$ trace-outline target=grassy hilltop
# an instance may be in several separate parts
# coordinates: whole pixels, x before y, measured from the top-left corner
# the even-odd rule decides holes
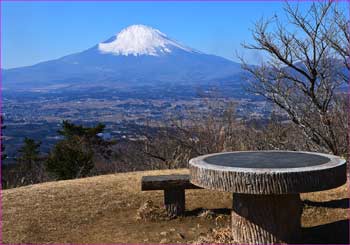
[[[178,173],[188,173],[186,169],[180,170],[171,170],[135,172],[107,175],[66,181],[51,182],[12,189],[2,191],[2,197],[3,243],[183,243],[204,242],[225,242],[225,227],[229,227],[230,221],[231,194],[222,192],[205,190],[192,190],[186,191],[186,216],[170,220],[162,219],[151,220],[137,219],[138,210],[149,200],[153,201],[154,205],[161,207],[163,202],[163,191],[140,192],[140,180],[143,175],[152,175]],[[348,243],[349,231],[349,195],[348,184],[336,189],[302,195],[304,206],[302,220],[304,241],[312,243]]]

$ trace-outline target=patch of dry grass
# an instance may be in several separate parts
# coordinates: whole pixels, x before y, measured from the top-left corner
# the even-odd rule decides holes
[[[74,180],[45,183],[2,191],[3,231],[3,243],[161,243],[189,243],[196,240],[200,237],[210,236],[213,242],[227,241],[229,232],[230,219],[229,210],[232,204],[232,195],[228,193],[206,190],[186,190],[186,215],[177,219],[153,221],[152,220],[136,219],[137,212],[147,200],[151,200],[154,207],[163,207],[163,191],[140,192],[141,180],[142,175],[152,175],[182,173],[189,173],[185,168],[181,170],[171,170],[136,172],[107,175]],[[310,237],[327,233],[322,228],[333,229],[329,224],[338,224],[349,219],[349,209],[346,203],[349,197],[348,187],[345,185],[336,189],[322,192],[303,194],[302,198],[305,204],[302,219],[303,226],[307,228],[311,233]],[[213,218],[198,217],[199,212],[195,211],[204,209],[209,213],[214,212]],[[327,238],[320,237],[320,242],[328,242]],[[338,232],[335,236],[339,236]]]
[[[165,209],[155,205],[153,203],[151,200],[148,200],[137,210],[136,217],[137,220],[152,221],[170,220],[170,218],[167,214],[166,210]]]

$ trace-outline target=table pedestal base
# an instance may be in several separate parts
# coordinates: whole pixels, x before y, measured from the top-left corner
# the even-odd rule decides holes
[[[278,243],[291,243],[299,241],[301,230],[301,218],[302,208],[299,194],[277,195],[264,195],[238,194],[234,193],[233,196],[232,223],[232,231],[235,242],[242,244],[255,244]]]

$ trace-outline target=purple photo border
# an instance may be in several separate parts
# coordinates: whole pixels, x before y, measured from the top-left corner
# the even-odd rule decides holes
[[[282,0],[216,0],[218,1],[212,0],[123,0],[62,0],[0,0],[0,115],[2,115],[2,52],[2,2],[21,2],[25,3],[30,2],[151,2],[210,2],[214,3],[227,2],[285,2]],[[4,244],[3,241],[3,232],[2,215],[3,217],[2,208],[2,161],[0,158],[0,244]],[[350,131],[347,131],[347,150],[349,156],[350,154]],[[350,190],[349,175],[350,167],[347,167],[347,174],[348,180],[347,184],[348,186],[348,197],[350,197]],[[313,0],[288,0],[291,2],[313,2]],[[348,130],[350,130],[350,112],[350,108],[348,108]],[[349,105],[350,105],[350,86],[348,86],[348,92],[347,96]],[[333,0],[339,2],[348,2],[350,8],[350,0]],[[347,62],[350,66],[350,57],[348,57]],[[108,244],[101,243],[95,245],[112,245]],[[55,243],[52,245],[61,245],[61,243]],[[2,135],[2,131],[1,126],[0,129],[0,135]],[[0,140],[0,147],[2,144],[2,137]],[[1,148],[0,149],[0,155],[2,155]],[[350,24],[348,27],[350,33]],[[347,160],[349,165],[349,157]],[[17,245],[25,245],[21,243]],[[0,121],[0,126],[3,124]],[[84,245],[82,244],[74,244],[77,245]],[[143,245],[142,242],[138,244]],[[349,85],[350,83],[350,77],[349,79]],[[151,243],[146,245],[152,245]],[[318,245],[323,245],[322,243]],[[350,46],[349,51],[350,53]],[[321,1],[317,0],[315,1]],[[349,17],[350,20],[350,14]]]
[[[3,102],[2,95],[2,22],[2,0],[0,0],[0,116],[2,116],[2,100]],[[3,233],[2,216],[3,218],[2,211],[2,157],[0,157],[0,243],[3,244]],[[0,156],[2,156],[2,144],[3,146],[2,127],[3,121],[4,120],[0,121]]]

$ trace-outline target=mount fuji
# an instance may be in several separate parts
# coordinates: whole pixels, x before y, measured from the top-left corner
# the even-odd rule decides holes
[[[239,64],[218,56],[206,54],[181,44],[158,30],[144,25],[133,25],[124,29],[114,36],[84,51],[65,56],[61,58],[40,63],[31,66],[2,70],[3,89],[8,90],[54,89],[67,88],[79,88],[97,86],[113,87],[117,86],[127,86],[177,84],[201,84],[216,81],[234,76],[242,71]]]

